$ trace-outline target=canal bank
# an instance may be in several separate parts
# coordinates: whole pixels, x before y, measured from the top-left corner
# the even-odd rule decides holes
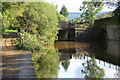
[[[19,79],[24,78],[31,78],[35,79],[35,74],[33,64],[31,57],[32,57],[31,54],[33,54],[29,51],[22,50],[18,50],[15,48],[15,44],[16,38],[3,38],[2,41],[2,65],[1,63],[2,67],[1,65],[2,71],[2,77],[3,79],[6,78],[4,79],[9,78],[21,78]]]

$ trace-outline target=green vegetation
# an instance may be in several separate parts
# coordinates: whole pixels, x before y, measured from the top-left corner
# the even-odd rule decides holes
[[[56,8],[54,5],[47,3],[43,1],[43,2],[7,2],[3,2],[2,5],[2,13],[3,27],[2,32],[8,33],[11,32],[18,32],[18,36],[17,38],[16,45],[17,49],[20,49],[29,50],[33,52],[33,57],[32,57],[34,62],[37,78],[51,78],[56,77],[53,75],[57,75],[57,71],[59,68],[59,58],[57,54],[57,51],[53,48],[55,40],[57,40],[57,36],[58,30],[57,26],[58,24],[58,17],[60,21],[61,20],[65,20],[65,17],[61,16],[59,17],[60,13],[59,15]]]
[[[66,7],[64,6],[66,5],[63,5],[61,10],[60,13],[61,14],[65,17],[69,16],[68,15],[68,12]]]
[[[24,49],[30,50],[34,50],[37,48],[35,48],[31,45],[35,45],[35,42],[40,42],[39,46],[43,45],[46,46],[50,46],[54,44],[54,42],[57,38],[58,28],[57,29],[58,21],[58,16],[56,8],[54,5],[44,2],[35,2],[31,3],[27,2],[26,3],[20,2],[3,2],[2,5],[2,10],[3,26],[3,32],[16,32],[18,31],[20,35],[19,34],[19,38],[17,42],[17,47],[19,47],[19,49],[25,47]],[[30,43],[31,46],[30,47],[28,43]],[[31,40],[32,38],[34,40]],[[30,40],[28,40],[29,38]]]
[[[102,2],[90,2],[84,1],[83,4],[84,5],[80,7],[80,11],[83,11],[83,14],[81,16],[85,21],[89,21],[90,25],[92,26],[94,23],[95,17],[96,19],[96,14],[102,10],[103,6]]]
[[[33,35],[29,33],[25,32],[22,33],[21,34],[20,32],[19,37],[17,41],[16,46],[18,49],[29,50],[35,51],[38,50],[42,49],[42,43],[39,42],[37,38],[37,35]]]
[[[58,20],[61,21],[68,21],[68,19],[63,16],[64,15],[58,14]]]
[[[112,12],[108,12],[110,13],[105,13],[98,15],[97,15],[96,19],[99,19],[111,17],[113,16]]]
[[[53,47],[54,42],[57,40],[58,27],[57,29],[58,21],[67,21],[66,17],[68,16],[68,12],[66,7],[64,5],[59,15],[58,13],[55,6],[51,4],[44,2],[31,2],[33,3],[27,2],[3,2],[1,6],[0,4],[0,7],[2,7],[0,13],[0,33],[1,35],[3,31],[4,33],[17,32],[18,34],[18,39],[17,37],[16,47],[19,49],[29,50],[33,52],[32,57],[34,64],[36,74],[37,78],[57,78],[57,74],[59,69],[59,56],[57,55],[58,51]],[[97,13],[102,9],[103,5],[101,2],[93,2],[91,3],[87,2],[83,2],[84,6],[80,8],[81,11],[81,9],[85,12],[82,14],[82,18],[83,16],[87,22],[88,20],[92,26],[94,22],[94,20],[96,17],[96,13]],[[84,65],[85,71],[82,72],[85,73],[85,77],[87,78],[96,77],[94,78],[104,77],[104,73],[103,69],[98,67],[97,65],[94,57],[91,57],[93,58]],[[69,61],[66,61],[61,64],[64,66],[64,67],[66,71],[70,63]],[[87,28],[90,26],[82,25],[80,26],[75,26],[75,28]],[[114,15],[115,15],[119,16],[116,11],[119,11],[119,10],[114,11]],[[97,28],[98,29],[96,31],[100,30],[99,32],[103,30]],[[0,34],[0,39],[2,37]]]
[[[0,39],[2,38],[2,9],[0,8]],[[2,7],[2,3],[0,2],[0,7]],[[0,40],[1,41],[1,40]]]
[[[117,8],[113,11],[114,16],[116,16],[116,18],[118,21],[119,24],[120,22],[120,0],[117,4]]]
[[[62,62],[62,65],[65,71],[67,71],[68,67],[69,67],[70,61],[68,60],[64,60],[66,61]]]
[[[59,68],[59,62],[60,64],[59,60],[59,56],[56,54],[58,53],[53,47],[52,49],[48,49],[40,50],[40,51],[33,54],[33,58],[35,70],[37,78],[57,78],[57,76]]]
[[[115,18],[118,25],[116,27],[115,25],[109,28],[112,28],[114,32],[113,31],[114,35],[114,39],[116,40],[120,40],[120,25],[119,27],[120,21],[120,0],[117,4],[117,8],[113,11],[113,14]]]
[[[6,29],[10,29],[19,30],[20,27],[19,22],[16,17],[19,16],[23,16],[23,13],[25,10],[26,5],[28,5],[28,3],[16,2],[3,2],[2,5],[2,21],[3,19],[2,24],[2,26],[3,30],[2,28],[3,33]]]
[[[104,78],[105,74],[103,69],[98,66],[95,60],[95,57],[93,55],[90,60],[87,60],[87,62],[82,64],[84,68],[85,69],[81,71],[84,75],[85,73],[85,78],[88,80],[91,78],[93,78],[93,80],[99,80],[99,78]]]
[[[57,14],[56,15],[57,11],[55,7],[55,6],[52,5],[45,2],[40,2],[38,3],[30,3],[29,8],[23,13],[25,17],[23,18],[27,21],[23,24],[21,24],[21,26],[24,25],[26,26],[21,29],[23,29],[27,32],[29,33],[38,35],[41,42],[42,41],[44,44],[49,45],[54,44],[54,42],[57,38],[57,31],[58,33],[57,28],[58,30],[57,25],[58,25],[57,21],[58,23]],[[27,26],[25,25],[26,23],[27,25]]]
[[[89,28],[89,25],[83,25],[85,24],[81,25],[73,26],[76,28]]]
[[[19,32],[16,30],[5,30],[4,33],[16,32]]]

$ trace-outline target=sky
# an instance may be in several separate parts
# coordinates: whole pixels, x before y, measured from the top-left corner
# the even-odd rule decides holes
[[[79,9],[81,5],[82,7],[82,1],[85,1],[83,0],[45,0],[45,1],[58,6],[58,13],[61,9],[62,5],[65,5],[69,13],[70,12],[80,12]],[[102,11],[112,11],[116,8],[110,9],[107,7],[105,5]]]

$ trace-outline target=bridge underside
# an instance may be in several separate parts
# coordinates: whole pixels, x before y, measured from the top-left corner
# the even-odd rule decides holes
[[[75,39],[75,29],[62,29],[64,30],[59,30],[58,37],[58,41],[74,41]]]
[[[98,33],[98,32],[92,29],[86,29],[80,28],[77,28],[73,29],[60,29],[58,35],[58,41],[93,41],[104,40],[105,39],[105,35],[106,35],[105,31],[101,32]]]

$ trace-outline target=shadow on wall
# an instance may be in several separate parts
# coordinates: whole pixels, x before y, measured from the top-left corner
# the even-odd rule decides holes
[[[81,28],[74,28],[76,29],[71,29],[59,30],[58,37],[58,41],[80,41],[84,42],[97,41],[102,41],[106,39],[106,30],[102,28],[95,28],[97,29],[93,28],[89,28],[87,29]]]
[[[58,37],[58,41],[75,41],[75,29],[66,29],[62,30],[59,30]]]
[[[95,41],[104,41],[106,38],[106,30],[102,28],[89,28],[85,29],[81,28],[76,28],[75,31],[75,40],[78,41],[84,41],[82,42],[86,41],[84,42]]]

